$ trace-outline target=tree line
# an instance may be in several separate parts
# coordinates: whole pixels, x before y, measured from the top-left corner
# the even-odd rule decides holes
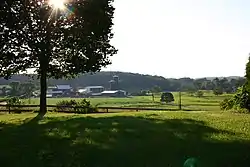
[[[219,95],[223,93],[232,93],[236,91],[238,87],[242,86],[246,82],[245,78],[241,77],[227,78],[215,78],[211,79],[209,78],[193,79],[189,78],[173,79],[169,79],[162,77],[158,76],[144,75],[132,73],[120,72],[100,72],[93,74],[84,74],[74,79],[48,79],[48,86],[63,85],[67,84],[72,86],[75,89],[79,88],[83,88],[87,86],[98,86],[96,85],[104,86],[107,90],[110,87],[109,82],[114,74],[119,76],[119,88],[127,91],[130,93],[139,95],[140,94],[144,94],[148,92],[166,92],[170,91],[172,92],[176,91],[191,92],[189,93],[196,92],[199,90],[210,90],[214,91],[214,94]],[[22,75],[14,75],[11,80],[0,79],[0,85],[13,85],[13,83],[19,82],[19,86],[21,84],[33,83],[33,88],[39,89],[39,80],[35,79],[31,79],[36,77],[32,76]]]

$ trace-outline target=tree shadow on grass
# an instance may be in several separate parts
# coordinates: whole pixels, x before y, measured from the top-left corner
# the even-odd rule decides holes
[[[249,152],[250,148],[250,143],[230,142],[225,142],[208,139],[212,134],[217,135],[226,135],[229,137],[236,134],[225,131],[218,130],[207,126],[203,122],[190,119],[169,119],[165,120],[157,119],[153,115],[149,118],[126,116],[100,117],[60,117],[46,118],[38,123],[30,122],[21,125],[1,124],[0,135],[0,154],[1,166],[24,167],[76,167],[80,166],[95,167],[152,167],[178,167],[182,166],[185,160],[190,157],[197,157],[202,165],[200,166],[219,166],[224,167],[249,166],[250,162]]]

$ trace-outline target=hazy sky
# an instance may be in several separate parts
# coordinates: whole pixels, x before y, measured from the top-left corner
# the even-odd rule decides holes
[[[112,58],[113,64],[104,70],[133,72],[145,74],[161,75],[168,78],[173,77],[177,78],[182,77],[226,76],[243,76],[250,49],[250,0],[115,0],[115,6],[116,8],[113,29],[115,36],[112,42],[119,50],[118,54]]]

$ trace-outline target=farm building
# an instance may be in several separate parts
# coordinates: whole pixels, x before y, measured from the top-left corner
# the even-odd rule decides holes
[[[53,87],[48,87],[47,94],[48,99],[50,97],[66,96],[69,96],[72,91],[72,89],[70,85],[57,85]]]
[[[108,97],[126,97],[126,91],[120,90],[116,90],[112,91],[103,91],[101,94],[101,96]]]
[[[83,89],[79,89],[78,92],[80,94],[88,95],[93,96],[99,96],[102,94],[100,93],[104,91],[104,87],[102,86],[88,86]]]
[[[69,85],[56,85],[56,91],[62,91],[64,93],[70,93],[72,89],[73,88]]]

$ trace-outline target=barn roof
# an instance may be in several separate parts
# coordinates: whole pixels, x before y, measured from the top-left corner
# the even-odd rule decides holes
[[[85,89],[90,88],[105,88],[102,86],[89,86],[85,87]]]
[[[102,94],[113,94],[118,92],[122,92],[125,93],[125,91],[121,90],[115,90],[113,91],[103,91]]]
[[[67,90],[71,89],[71,86],[69,85],[57,85],[57,87],[56,85],[57,89],[63,90]]]

